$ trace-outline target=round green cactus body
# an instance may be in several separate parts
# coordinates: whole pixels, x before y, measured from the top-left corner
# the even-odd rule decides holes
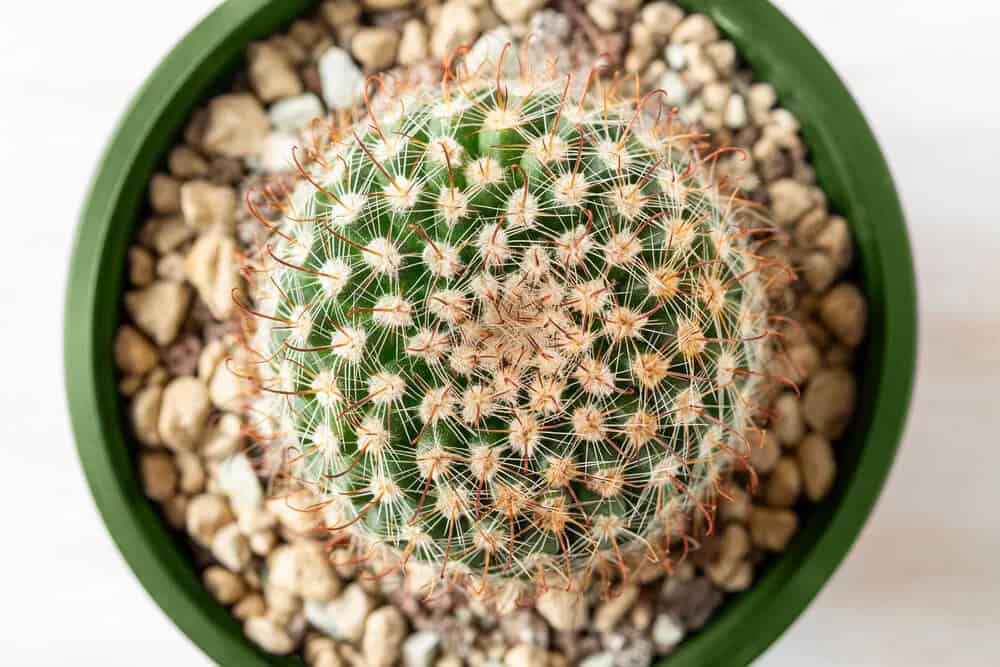
[[[414,561],[432,563],[451,579],[473,580],[480,591],[497,582],[540,581],[570,585],[650,554],[693,514],[709,506],[724,473],[747,454],[745,433],[765,360],[766,306],[749,232],[670,113],[656,108],[658,95],[622,100],[597,85],[582,89],[568,76],[548,80],[470,76],[400,94],[383,114],[371,113],[313,156],[273,232],[252,287],[261,394],[253,413],[258,430],[281,447],[291,475],[323,500],[331,529],[349,531],[368,551],[401,565]]]

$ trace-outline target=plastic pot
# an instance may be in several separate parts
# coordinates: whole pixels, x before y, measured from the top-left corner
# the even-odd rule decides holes
[[[746,665],[773,643],[806,607],[849,550],[869,514],[890,469],[905,420],[915,362],[916,304],[912,264],[903,216],[889,171],[862,113],[824,58],[778,10],[763,0],[681,0],[685,8],[710,15],[754,69],[755,76],[777,86],[782,104],[798,116],[820,184],[829,195],[831,207],[849,219],[857,246],[856,272],[870,305],[869,336],[859,358],[859,409],[849,433],[838,445],[838,478],[829,497],[810,511],[787,550],[772,560],[749,591],[732,597],[704,629],[688,639],[667,661],[671,667]],[[122,401],[117,393],[111,345],[120,316],[127,248],[142,215],[148,180],[178,137],[195,106],[220,90],[227,76],[237,69],[248,43],[282,29],[315,4],[308,0],[229,0],[186,36],[149,78],[121,122],[100,165],[82,213],[72,261],[66,301],[65,356],[67,394],[80,460],[108,530],[143,586],[185,634],[219,664],[246,667],[302,664],[298,658],[279,658],[262,653],[244,637],[239,623],[207,593],[187,552],[143,494],[135,465],[136,444],[131,439]]]

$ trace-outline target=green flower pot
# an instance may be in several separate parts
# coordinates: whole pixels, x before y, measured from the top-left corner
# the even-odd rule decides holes
[[[869,514],[889,472],[905,420],[915,362],[916,304],[911,257],[902,212],[887,166],[857,105],[824,58],[780,12],[764,0],[679,0],[686,9],[708,13],[736,45],[759,79],[769,80],[778,88],[781,103],[797,115],[821,185],[828,194],[832,208],[847,216],[858,247],[857,274],[870,305],[869,336],[859,359],[859,409],[851,430],[837,448],[839,472],[832,494],[810,512],[788,549],[768,563],[751,589],[730,599],[706,627],[681,645],[668,661],[672,667],[745,665],[765,651],[807,606],[849,550]],[[143,494],[122,402],[117,393],[111,345],[120,314],[127,248],[141,216],[149,178],[178,137],[191,112],[238,67],[248,42],[282,29],[314,4],[311,0],[230,0],[204,20],[171,52],[142,88],[114,135],[85,202],[72,259],[66,304],[65,355],[67,393],[80,459],[107,528],[146,590],[183,631],[217,663],[245,667],[302,664],[298,658],[277,658],[261,652],[244,637],[239,623],[209,595],[186,551]]]

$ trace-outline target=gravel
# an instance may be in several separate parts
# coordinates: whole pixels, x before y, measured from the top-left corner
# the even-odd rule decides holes
[[[829,212],[825,196],[815,184],[794,116],[782,108],[773,85],[753,80],[711,20],[665,1],[559,0],[547,8],[542,0],[454,0],[414,3],[407,0],[326,0],[315,17],[296,20],[287,33],[253,44],[232,92],[213,98],[195,116],[148,189],[149,214],[128,254],[128,288],[123,296],[125,317],[114,341],[114,359],[139,448],[137,467],[146,495],[160,504],[166,520],[193,542],[206,588],[242,622],[246,635],[265,650],[278,654],[301,653],[309,666],[506,667],[646,667],[708,621],[730,593],[750,588],[766,554],[783,551],[800,526],[800,511],[827,496],[836,479],[836,448],[854,413],[858,388],[851,364],[867,330],[867,305],[861,291],[845,277],[854,255],[848,222]],[[326,543],[322,516],[305,510],[317,502],[307,490],[285,493],[246,437],[240,414],[247,387],[233,371],[247,363],[233,323],[242,249],[256,241],[259,227],[242,204],[248,190],[285,176],[291,144],[309,145],[312,118],[355,107],[367,74],[398,65],[419,70],[427,58],[444,59],[463,43],[484,54],[531,32],[539,41],[538,50],[567,45],[581,63],[597,52],[640,78],[646,89],[663,88],[683,119],[708,134],[712,146],[734,145],[747,153],[720,155],[718,172],[741,184],[749,198],[767,206],[789,245],[770,244],[760,252],[785,257],[800,275],[770,275],[770,295],[799,325],[778,323],[782,344],[768,371],[799,386],[776,394],[767,430],[752,439],[751,460],[761,480],[752,494],[735,487],[720,503],[715,533],[700,536],[703,546],[666,575],[658,565],[643,569],[610,597],[551,588],[528,607],[497,617],[455,591],[425,596],[431,578],[366,577],[339,545]],[[277,213],[259,193],[253,200],[263,216]]]

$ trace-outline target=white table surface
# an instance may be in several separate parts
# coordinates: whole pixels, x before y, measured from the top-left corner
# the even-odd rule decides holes
[[[999,4],[986,0],[837,0],[779,0],[778,4],[815,40],[849,84],[873,124],[892,165],[909,218],[919,276],[921,307],[920,374],[904,445],[889,484],[858,545],[809,610],[759,662],[762,667],[1000,665],[1000,533],[998,479],[1000,472],[1000,308],[1000,236],[997,197],[1000,186],[1000,95],[997,90]],[[71,441],[61,379],[62,300],[75,218],[91,172],[107,137],[130,97],[161,57],[210,8],[208,0],[3,2],[0,17],[0,297],[2,307],[0,398],[0,511],[3,533],[0,543],[0,663],[11,665],[204,665],[208,663],[146,596],[109,540],[86,489]]]

